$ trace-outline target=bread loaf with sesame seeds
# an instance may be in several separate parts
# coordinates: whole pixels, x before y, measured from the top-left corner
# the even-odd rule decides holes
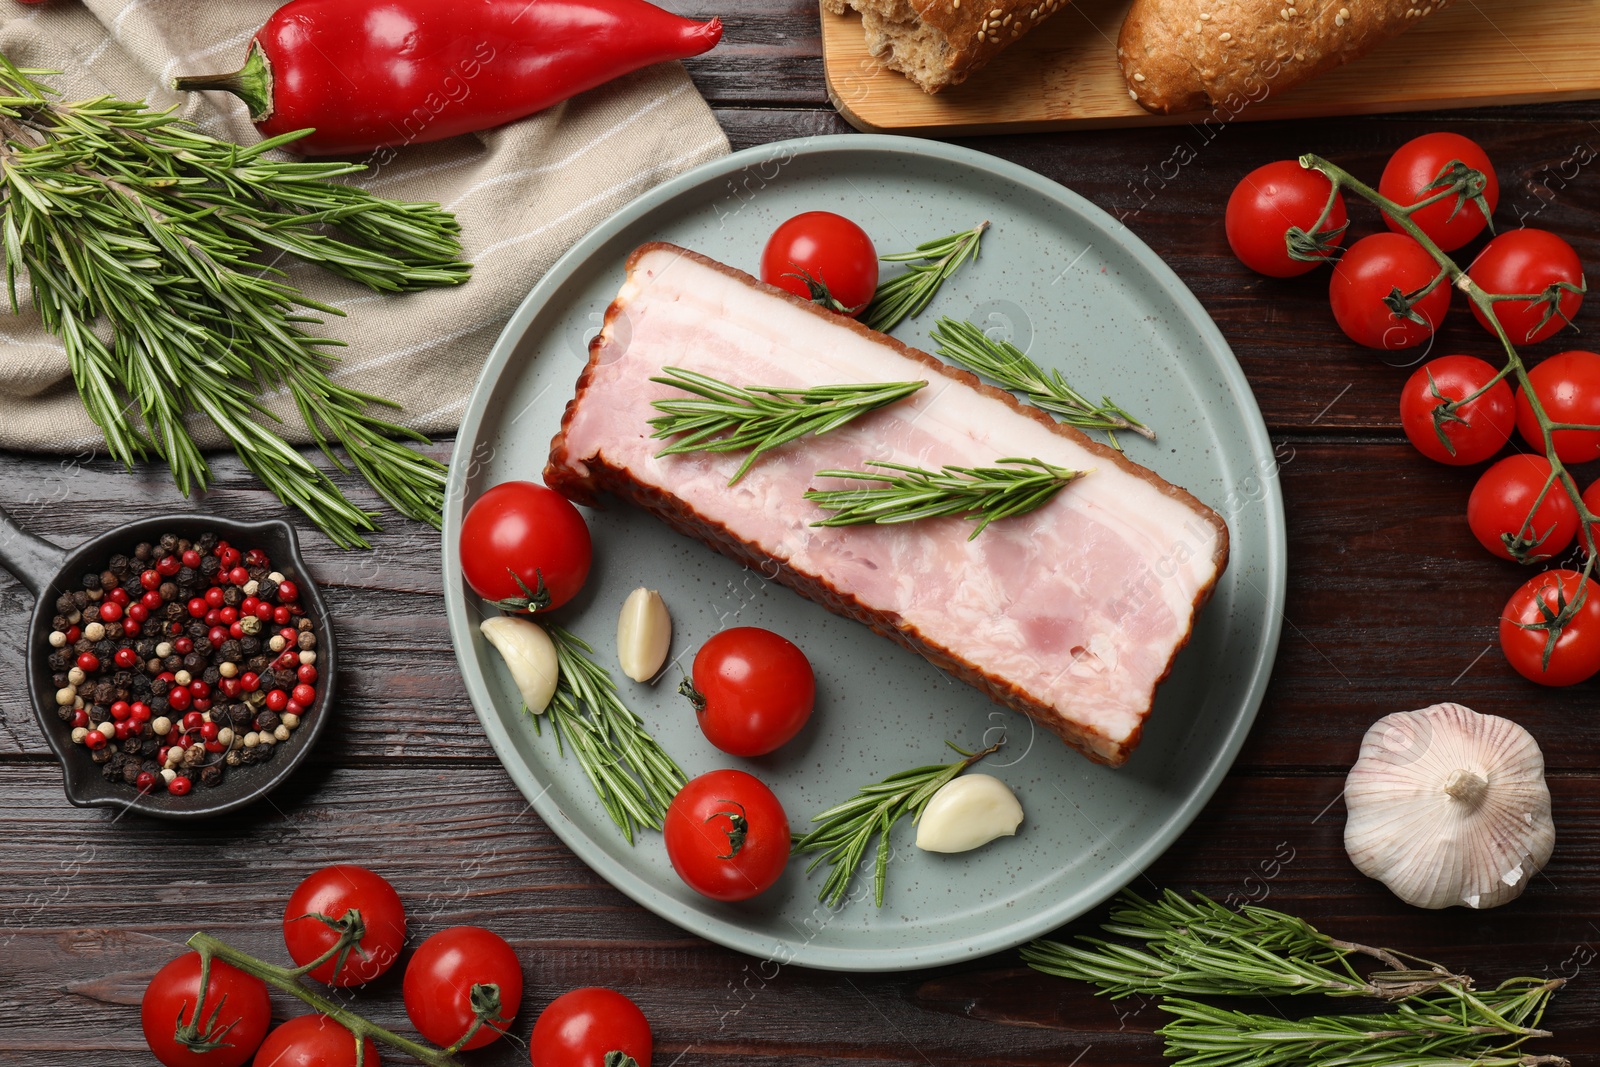
[[[1449,0],[1134,0],[1118,37],[1118,59],[1132,99],[1151,112],[1179,113],[1226,105],[1231,113],[1355,59],[1446,5]]]
[[[839,0],[821,0],[824,11],[840,16],[850,7],[861,14],[870,52],[890,69],[898,71],[927,93],[933,94],[961,82],[1062,7],[1068,0]]]

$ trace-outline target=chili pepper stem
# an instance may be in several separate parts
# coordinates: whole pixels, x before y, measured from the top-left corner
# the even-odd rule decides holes
[[[223,74],[175,77],[170,84],[174,90],[187,92],[220,90],[232,93],[244,101],[249,110],[251,123],[261,123],[273,115],[273,73],[269,58],[259,43],[253,41],[244,66],[239,71]]]
[[[1509,372],[1521,389],[1540,428],[1544,452],[1552,467],[1552,476],[1559,481],[1577,511],[1586,554],[1577,594],[1548,628],[1547,653],[1559,637],[1562,627],[1574,617],[1586,601],[1588,580],[1592,578],[1598,556],[1594,525],[1600,518],[1588,508],[1573,477],[1557,454],[1553,440],[1556,425],[1549,416],[1530,382],[1525,364],[1493,310],[1494,298],[1473,281],[1412,219],[1409,212],[1336,165],[1312,153],[1298,158],[1303,167],[1323,173],[1336,188],[1348,188],[1386,214],[1425,249],[1457,288],[1461,290],[1482,314],[1483,322],[1492,328],[1504,351]]]
[[[295,977],[295,971],[267,963],[237,949],[202,931],[193,934],[186,944],[199,953],[205,963],[215,957],[301,1000],[318,1012],[331,1018],[350,1031],[358,1041],[369,1038],[385,1043],[403,1052],[429,1067],[460,1067],[459,1062],[443,1051],[403,1037],[375,1024],[306,988]]]

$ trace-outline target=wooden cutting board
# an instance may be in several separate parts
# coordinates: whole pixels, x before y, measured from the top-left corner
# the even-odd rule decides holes
[[[1225,107],[1186,115],[1158,116],[1144,112],[1129,97],[1115,58],[1115,41],[1130,0],[1077,0],[961,85],[930,97],[870,56],[859,16],[821,14],[825,69],[830,96],[843,117],[861,130],[953,135],[1100,127],[1278,119],[1600,98],[1600,3],[1595,0],[1460,0],[1356,62],[1234,112]]]

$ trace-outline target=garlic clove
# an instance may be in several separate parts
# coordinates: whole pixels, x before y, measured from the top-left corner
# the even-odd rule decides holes
[[[498,650],[507,666],[528,710],[536,715],[547,708],[557,686],[559,671],[557,655],[553,642],[542,627],[523,617],[498,616],[485,620],[479,628],[488,641]]]
[[[672,622],[664,601],[659,592],[641,587],[634,590],[626,599],[619,615],[618,628],[618,653],[623,673],[635,681],[645,682],[657,674],[665,662],[671,644]]]
[[[957,853],[975,849],[999,837],[1014,835],[1024,816],[1022,808],[1011,789],[1004,782],[987,774],[969,773],[955,778],[936,791],[925,806],[918,822],[916,846],[925,850],[946,853]]]
[[[1345,796],[1348,812],[1344,843],[1353,862],[1364,874],[1382,881],[1404,901],[1423,908],[1498,906],[1520,895],[1554,850],[1554,830],[1542,754],[1533,738],[1517,723],[1452,704],[1441,704],[1419,711],[1394,714],[1377,721],[1362,740],[1360,757],[1347,778]]]

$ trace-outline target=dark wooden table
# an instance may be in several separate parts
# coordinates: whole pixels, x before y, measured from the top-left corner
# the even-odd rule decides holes
[[[1538,1051],[1600,1052],[1600,710],[1595,683],[1549,692],[1516,677],[1497,650],[1495,619],[1522,573],[1483,554],[1462,518],[1474,471],[1441,468],[1418,456],[1397,430],[1396,395],[1408,371],[1344,340],[1330,319],[1322,277],[1281,283],[1247,274],[1227,252],[1220,212],[1231,186],[1254,165],[1311,150],[1374,179],[1391,149],[1427,129],[1455,129],[1482,142],[1500,170],[1502,227],[1521,219],[1566,234],[1589,266],[1600,264],[1600,104],[1563,104],[1436,114],[989,138],[968,143],[1054,178],[1120,217],[1183,277],[1223,329],[1250,378],[1283,461],[1291,556],[1286,626],[1266,704],[1237,765],[1195,826],[1137,882],[1257,899],[1302,914],[1340,937],[1398,947],[1472,971],[1483,984],[1522,974],[1575,977],[1547,1018],[1559,1036]],[[655,1026],[658,1064],[1154,1064],[1162,1061],[1157,1009],[1096,999],[1080,984],[1033,975],[1009,952],[958,967],[912,974],[848,975],[769,967],[686,934],[635,905],[591,872],[531,812],[490,751],[464,695],[446,633],[435,532],[396,519],[378,539],[379,555],[344,554],[313,533],[305,538],[314,574],[333,604],[344,654],[339,717],[308,766],[271,799],[235,822],[181,828],[69,807],[23,693],[21,643],[30,603],[20,585],[0,578],[0,1063],[152,1064],[139,1032],[136,1007],[146,980],[200,926],[265,957],[282,958],[278,922],[287,892],[311,869],[332,861],[366,862],[385,870],[408,900],[416,935],[455,923],[487,923],[515,943],[529,981],[519,1035],[553,996],[579,984],[612,984],[633,994]],[[1415,911],[1354,870],[1342,847],[1342,783],[1364,729],[1381,715],[1443,700],[1515,718],[1538,737],[1548,762],[1559,838],[1554,859],[1520,900],[1488,913]],[[744,0],[729,6],[727,42],[690,68],[737,148],[793,136],[851,132],[826,104],[814,0]],[[182,503],[161,469],[124,470],[102,458],[0,454],[0,504],[31,529],[66,546],[122,520]],[[204,506],[243,519],[284,513],[230,458],[218,458],[219,481]],[[1487,339],[1458,303],[1436,350],[1493,356]],[[403,1027],[397,970],[361,999],[378,1019]],[[525,1063],[524,1053],[502,1043],[473,1063]],[[1357,231],[1373,230],[1376,216],[1357,208]],[[1093,914],[1063,933],[1092,929]]]

